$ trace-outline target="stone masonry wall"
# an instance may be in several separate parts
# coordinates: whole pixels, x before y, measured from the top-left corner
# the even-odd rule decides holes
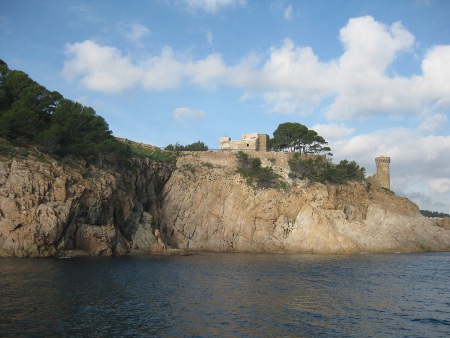
[[[389,166],[390,162],[390,157],[380,156],[375,159],[375,160],[377,168],[377,172],[376,177],[378,184],[382,187],[390,190],[390,170]]]

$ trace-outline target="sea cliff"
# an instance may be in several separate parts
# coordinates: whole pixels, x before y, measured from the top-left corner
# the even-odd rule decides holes
[[[450,250],[450,232],[438,226],[436,222],[421,215],[418,207],[406,198],[397,196],[392,192],[367,182],[336,185],[310,184],[306,181],[291,181],[288,177],[288,168],[282,153],[276,158],[273,153],[256,153],[252,155],[262,157],[263,164],[271,167],[283,177],[289,184],[286,190],[267,189],[258,191],[249,186],[236,172],[236,161],[231,154],[223,153],[211,153],[200,156],[187,156],[179,159],[178,167],[164,188],[162,231],[165,241],[171,246],[192,250],[231,251],[248,251],[334,253],[393,252],[435,250]]]
[[[8,160],[0,158],[0,256],[39,257],[89,254],[98,255],[124,254],[132,252],[146,252],[164,247],[153,230],[159,225],[160,209],[160,193],[171,172],[171,168],[158,162],[146,159],[134,161],[128,168],[115,167],[101,169],[79,160],[65,161],[56,161],[48,156],[41,155],[35,156],[18,157]]]
[[[287,252],[340,253],[430,251],[450,251],[450,232],[432,220],[422,216],[417,206],[405,198],[397,196],[392,192],[367,182],[336,185],[310,184],[306,181],[290,180],[285,154],[259,153],[250,154],[260,157],[264,166],[270,166],[287,183],[283,189],[254,189],[236,172],[237,164],[235,154],[228,152],[198,152],[180,156],[175,168],[165,163],[147,159],[135,160],[131,168],[118,166],[102,169],[77,160],[61,162],[44,155],[7,158],[0,158],[0,256],[31,257],[35,256],[96,255],[191,251]]]

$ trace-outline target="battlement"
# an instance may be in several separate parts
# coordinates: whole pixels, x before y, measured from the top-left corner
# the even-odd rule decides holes
[[[386,157],[381,155],[382,156],[380,156],[376,158],[375,157],[375,161],[378,165],[378,163],[390,163],[390,157]]]

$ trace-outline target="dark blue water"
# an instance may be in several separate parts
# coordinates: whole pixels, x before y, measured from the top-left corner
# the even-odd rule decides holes
[[[403,254],[335,256],[286,254],[204,254],[189,256],[123,257],[56,259],[0,259],[0,337],[30,336],[35,337],[153,337],[217,336],[235,337],[442,337],[450,335],[450,253],[431,253],[427,254]]]

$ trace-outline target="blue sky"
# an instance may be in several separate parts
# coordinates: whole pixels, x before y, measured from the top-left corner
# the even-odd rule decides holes
[[[398,194],[412,199],[420,208],[450,213],[450,5],[448,0],[376,0],[315,1],[223,0],[84,1],[54,0],[0,0],[0,57],[13,69],[20,69],[51,90],[57,90],[66,97],[92,107],[105,118],[116,136],[159,146],[177,142],[184,144],[203,141],[212,149],[218,148],[218,138],[225,135],[237,140],[242,133],[260,132],[271,135],[279,123],[299,122],[318,132],[329,142],[334,154],[334,162],[344,159],[355,160],[371,174],[375,171],[374,157],[381,154],[391,157],[391,187]]]

